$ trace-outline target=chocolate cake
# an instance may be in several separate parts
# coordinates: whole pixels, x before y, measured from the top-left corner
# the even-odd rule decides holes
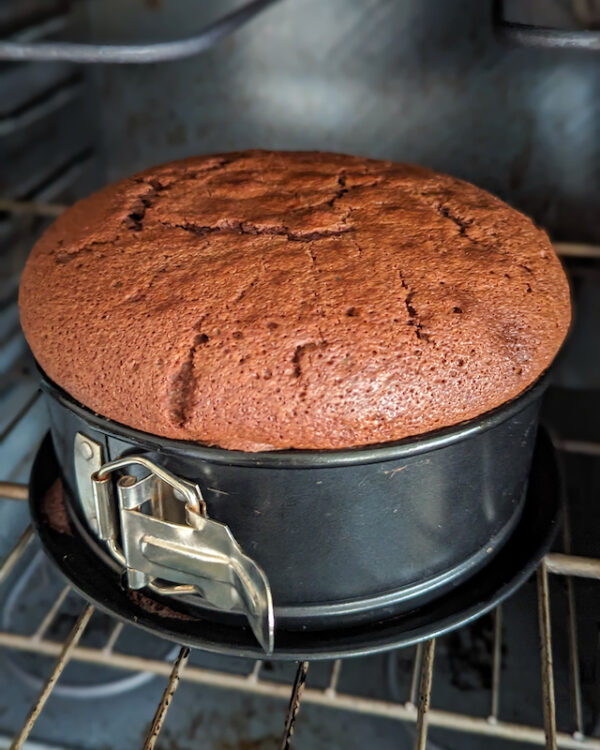
[[[29,344],[45,374],[83,404],[106,417],[153,434],[246,451],[285,449],[335,449],[394,441],[469,420],[518,396],[547,369],[562,343],[570,322],[569,290],[563,270],[544,231],[496,197],[466,182],[419,167],[335,154],[251,151],[190,159],[156,167],[109,186],[72,206],[43,234],[27,262],[20,289],[21,321]]]

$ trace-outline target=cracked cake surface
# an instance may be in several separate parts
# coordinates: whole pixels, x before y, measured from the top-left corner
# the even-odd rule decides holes
[[[419,167],[328,153],[251,151],[190,159],[159,166],[109,186],[72,206],[49,228],[34,247],[23,274],[19,297],[22,325],[34,355],[48,376],[79,401],[101,415],[153,434],[246,451],[285,449],[335,449],[393,441],[471,419],[516,397],[548,367],[564,339],[571,319],[567,278],[545,232],[502,201],[468,183]]]

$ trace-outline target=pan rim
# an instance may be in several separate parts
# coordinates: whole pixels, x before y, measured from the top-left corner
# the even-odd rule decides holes
[[[229,450],[196,442],[157,436],[120,423],[98,414],[79,402],[54,382],[39,368],[41,375],[41,389],[59,404],[87,423],[91,428],[111,437],[128,441],[148,450],[166,455],[196,459],[216,464],[279,469],[288,468],[329,468],[383,462],[411,457],[443,448],[457,442],[475,437],[514,417],[541,397],[549,384],[548,371],[543,372],[536,380],[517,396],[509,401],[472,419],[447,427],[397,441],[343,449],[321,450],[295,450],[252,452]]]

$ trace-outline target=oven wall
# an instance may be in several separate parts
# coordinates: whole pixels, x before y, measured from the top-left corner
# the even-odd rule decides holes
[[[491,20],[491,1],[465,0],[282,0],[210,52],[187,61],[149,66],[107,66],[90,71],[98,91],[100,128],[108,178],[112,179],[157,162],[197,153],[256,147],[292,149],[328,149],[417,162],[455,174],[487,188],[534,216],[557,239],[600,241],[600,224],[596,219],[600,190],[600,83],[597,56],[580,52],[511,48],[495,40]],[[105,0],[88,4],[92,37],[105,40],[164,39],[188,35],[225,11],[240,5],[239,0],[177,0]]]

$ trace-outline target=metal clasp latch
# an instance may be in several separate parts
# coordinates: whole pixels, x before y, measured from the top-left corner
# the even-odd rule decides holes
[[[162,595],[196,594],[219,610],[244,612],[259,643],[267,654],[272,653],[274,641],[274,614],[270,586],[264,571],[244,553],[227,526],[206,516],[206,506],[198,486],[176,476],[143,456],[129,456],[106,463],[91,475],[92,509],[96,534],[106,543],[114,557],[125,567],[129,588],[136,589],[147,587]],[[116,483],[117,504],[114,500],[112,472],[130,466],[140,467],[148,473],[141,479],[130,474],[120,477]],[[165,508],[180,510],[182,523],[164,519]],[[119,544],[119,527],[122,549]],[[115,507],[119,515],[115,519]]]

